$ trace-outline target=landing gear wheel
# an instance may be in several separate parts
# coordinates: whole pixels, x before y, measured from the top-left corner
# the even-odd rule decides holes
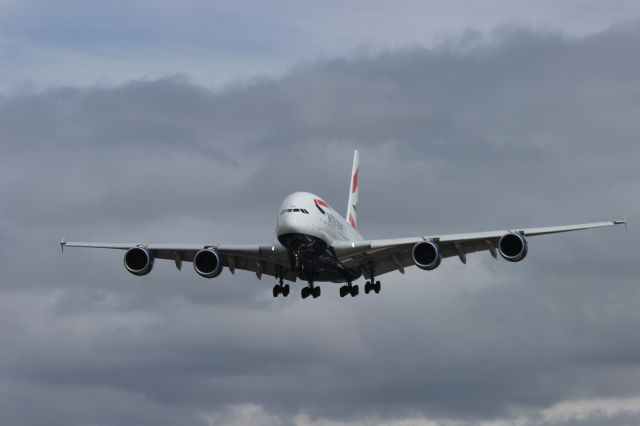
[[[357,296],[359,293],[359,286],[357,285],[353,285],[350,289],[350,295],[353,297]]]
[[[344,285],[340,287],[340,289],[339,293],[341,298],[345,297],[346,295],[350,293],[350,291],[349,286],[345,285]]]
[[[288,296],[290,292],[290,288],[289,284],[287,284],[283,286],[282,285],[281,292],[284,297],[288,297]]]
[[[381,291],[381,285],[380,281],[376,281],[375,278],[375,270],[374,266],[375,266],[372,262],[369,266],[368,274],[370,279],[370,280],[366,282],[365,287],[365,293],[369,294],[372,290],[373,291],[377,294]]]
[[[274,285],[273,290],[273,296],[274,298],[278,296],[279,295],[281,291],[281,287],[278,285]]]
[[[311,294],[311,288],[309,287],[303,287],[301,291],[301,296],[304,300],[305,299]]]
[[[314,299],[320,297],[321,293],[321,288],[319,287],[314,287],[311,291],[312,295]]]

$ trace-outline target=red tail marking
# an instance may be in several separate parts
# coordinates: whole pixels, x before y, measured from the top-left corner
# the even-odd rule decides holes
[[[352,216],[350,212],[349,217],[349,222],[354,229],[356,228],[356,224],[355,221]]]
[[[355,173],[353,177],[352,193],[354,193],[356,191],[358,183],[358,180],[359,168],[358,168]]]

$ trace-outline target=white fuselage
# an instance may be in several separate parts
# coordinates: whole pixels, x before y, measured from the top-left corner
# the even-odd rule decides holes
[[[278,237],[288,234],[298,234],[307,235],[321,239],[329,246],[333,246],[336,242],[347,241],[358,241],[363,239],[359,232],[348,223],[343,216],[338,213],[320,197],[314,194],[306,192],[297,192],[289,195],[283,200],[278,213],[276,224],[276,233]]]

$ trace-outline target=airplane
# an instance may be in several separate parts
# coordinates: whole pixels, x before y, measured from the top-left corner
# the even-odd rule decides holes
[[[364,292],[378,294],[381,290],[381,283],[376,278],[393,270],[404,274],[406,268],[414,265],[423,270],[432,270],[438,267],[443,259],[456,256],[465,265],[467,254],[487,250],[494,259],[499,255],[509,262],[520,262],[528,253],[528,237],[626,224],[626,219],[562,226],[511,229],[485,232],[419,236],[406,238],[367,240],[357,230],[358,221],[357,212],[359,185],[359,154],[355,149],[346,214],[344,218],[322,198],[309,192],[296,192],[289,195],[282,201],[276,220],[276,232],[278,243],[263,245],[229,245],[212,243],[192,244],[118,243],[72,242],[63,238],[60,244],[63,252],[65,247],[85,247],[124,250],[124,268],[136,276],[146,276],[153,268],[155,259],[173,260],[180,271],[183,262],[192,262],[195,272],[205,278],[217,278],[226,267],[233,275],[237,269],[254,272],[259,280],[264,275],[274,276],[277,281],[273,288],[273,297],[287,297],[291,291],[288,283],[300,279],[308,284],[301,289],[301,297],[305,299],[310,296],[315,299],[322,294],[317,282],[341,283],[338,295],[356,297],[359,293],[359,286],[353,282],[361,277],[365,278]]]

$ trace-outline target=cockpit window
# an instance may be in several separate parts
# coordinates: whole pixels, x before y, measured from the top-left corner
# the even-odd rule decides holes
[[[291,208],[289,209],[283,209],[280,214],[288,213],[293,212],[298,212],[306,214],[310,214],[309,213],[306,209],[296,208]]]

